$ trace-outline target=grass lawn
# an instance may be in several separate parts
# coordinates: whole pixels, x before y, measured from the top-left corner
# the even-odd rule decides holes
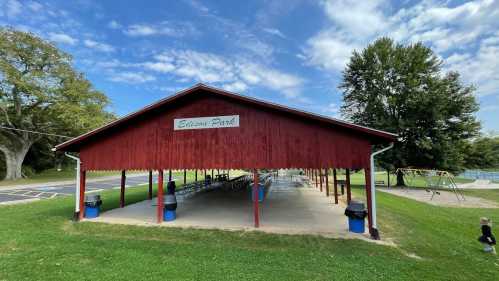
[[[379,221],[382,237],[393,239],[400,247],[382,246],[359,240],[340,240],[309,236],[272,235],[254,232],[232,232],[166,228],[110,225],[85,222],[76,224],[69,220],[72,214],[73,202],[71,198],[45,200],[25,205],[0,206],[0,280],[239,280],[473,280],[497,280],[499,269],[498,258],[481,252],[481,246],[475,241],[479,233],[478,220],[479,216],[488,216],[499,222],[499,209],[464,209],[440,208],[378,192]],[[103,191],[104,209],[117,208],[119,199],[119,191]],[[143,200],[147,197],[146,187],[138,187],[127,190],[127,203]],[[353,195],[363,199],[362,190],[354,188]],[[491,199],[499,201],[499,195]]]

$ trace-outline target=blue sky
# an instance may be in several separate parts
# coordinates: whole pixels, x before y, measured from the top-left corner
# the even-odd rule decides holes
[[[91,80],[97,89],[109,96],[112,102],[110,109],[119,115],[123,115],[199,82],[320,114],[340,117],[341,93],[337,88],[345,64],[354,49],[359,50],[380,36],[389,36],[403,43],[422,41],[433,49],[444,61],[443,70],[456,70],[460,72],[465,83],[473,83],[478,89],[476,94],[482,108],[477,115],[482,122],[484,132],[499,130],[499,1],[488,0],[478,1],[305,1],[298,0],[224,1],[95,1],[87,0],[65,1],[0,0],[0,25],[31,31],[52,42],[73,56],[75,66]]]

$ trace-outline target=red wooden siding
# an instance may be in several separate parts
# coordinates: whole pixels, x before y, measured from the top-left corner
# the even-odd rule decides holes
[[[291,114],[254,105],[252,106],[240,101],[205,92],[183,97],[170,104],[161,107],[140,116],[123,125],[110,128],[96,137],[89,138],[79,149],[84,170],[179,169],[202,169],[305,168],[331,167],[360,169],[368,166],[371,142],[366,135],[345,128],[303,118],[299,118]],[[204,129],[173,131],[173,118],[239,115],[241,126],[234,128]]]

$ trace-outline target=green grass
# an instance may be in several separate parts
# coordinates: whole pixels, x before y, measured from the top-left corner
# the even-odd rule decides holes
[[[233,232],[186,229],[113,225],[86,222],[74,223],[70,221],[73,205],[72,198],[45,200],[25,205],[0,206],[0,280],[240,280],[474,280],[497,280],[498,258],[482,253],[476,239],[479,234],[478,220],[479,216],[488,216],[499,222],[499,211],[495,209],[465,209],[441,208],[378,192],[378,209],[380,229],[383,238],[393,239],[400,247],[382,246],[358,240],[338,240],[305,235],[299,236],[265,234],[256,232]],[[127,204],[147,198],[146,186],[127,189]],[[119,191],[102,192],[104,210],[118,207]],[[362,189],[353,188],[354,196],[363,198]],[[418,255],[421,259],[409,257],[408,254]]]

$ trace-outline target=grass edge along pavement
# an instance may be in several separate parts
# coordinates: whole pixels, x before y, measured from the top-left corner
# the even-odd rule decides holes
[[[0,206],[0,280],[137,280],[141,279],[184,280],[454,280],[470,280],[476,278],[483,280],[496,280],[499,269],[497,257],[482,253],[476,238],[479,234],[478,217],[485,215],[499,221],[499,209],[473,209],[441,208],[379,192],[377,197],[379,224],[383,238],[395,241],[399,247],[384,246],[359,240],[330,239],[308,235],[280,235],[255,232],[204,230],[114,225],[87,222],[75,223],[70,221],[73,205],[72,198],[51,199],[24,205]],[[104,203],[104,210],[118,207],[119,191],[113,190],[101,193]],[[146,199],[147,185],[127,190],[127,204]],[[353,195],[364,199],[362,189],[354,188]]]

